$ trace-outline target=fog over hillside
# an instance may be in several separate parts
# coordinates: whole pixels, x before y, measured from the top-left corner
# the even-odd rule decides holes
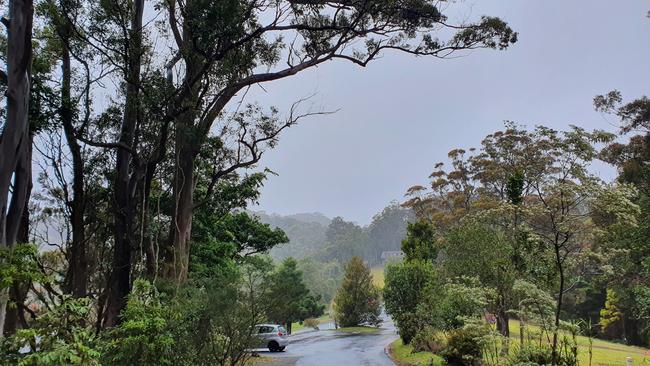
[[[331,219],[319,212],[284,215],[272,213],[250,211],[265,224],[282,229],[287,235],[291,242],[274,247],[270,252],[271,256],[277,260],[283,259],[290,256],[298,259],[309,258],[325,262],[334,260],[342,264],[355,255],[360,256],[370,263],[377,264],[381,262],[381,253],[385,251],[400,250],[401,241],[406,235],[406,224],[414,218],[411,211],[401,207],[396,202],[392,202],[380,212],[375,215],[370,225],[363,226],[350,222],[339,216]]]
[[[285,232],[290,240],[289,243],[277,246],[270,251],[271,256],[276,259],[283,259],[290,256],[301,258],[315,254],[326,242],[326,231],[331,219],[320,213],[300,213],[285,216],[273,213],[269,214],[263,211],[259,212],[252,212],[255,216],[259,217],[262,222],[281,229]]]

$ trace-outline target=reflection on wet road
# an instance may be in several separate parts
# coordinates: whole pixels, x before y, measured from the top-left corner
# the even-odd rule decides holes
[[[397,337],[392,321],[386,321],[381,327],[380,332],[372,334],[352,334],[327,330],[299,332],[290,336],[291,342],[285,351],[280,353],[260,352],[261,355],[270,358],[268,365],[279,366],[388,366],[395,366],[385,353],[384,348]]]

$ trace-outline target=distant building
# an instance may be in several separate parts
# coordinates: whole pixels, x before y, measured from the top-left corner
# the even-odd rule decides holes
[[[385,251],[381,253],[381,259],[384,263],[388,262],[392,260],[402,260],[405,254],[401,251]]]

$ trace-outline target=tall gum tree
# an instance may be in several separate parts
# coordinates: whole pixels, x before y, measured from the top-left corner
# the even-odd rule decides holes
[[[7,103],[6,119],[0,137],[0,251],[15,244],[30,188],[31,180],[31,140],[29,134],[29,119],[30,71],[32,55],[32,44],[33,2],[29,0],[11,0],[9,4],[9,18],[2,21],[8,30],[7,45],[7,67],[2,76],[6,79],[7,87],[6,95]],[[0,289],[0,336],[3,332],[8,298],[8,289]],[[9,188],[13,179],[13,188],[9,202]]]
[[[175,49],[171,62],[182,75],[172,98],[175,136],[174,157],[175,165],[173,199],[174,203],[167,255],[166,276],[177,282],[183,282],[187,276],[193,209],[196,203],[193,195],[195,158],[217,122],[225,122],[224,113],[233,96],[250,86],[289,77],[332,60],[343,60],[365,67],[385,51],[397,51],[419,56],[444,58],[458,51],[479,48],[505,49],[516,40],[516,33],[498,18],[484,17],[474,23],[452,24],[440,8],[448,5],[437,1],[423,0],[403,2],[376,0],[325,2],[321,1],[241,0],[220,1],[194,0],[185,1],[167,0],[168,22]],[[239,165],[250,166],[259,161],[259,152],[253,146],[246,146],[249,150],[247,158],[240,160]],[[437,39],[437,34],[445,34],[450,31],[456,32],[446,40]],[[214,176],[224,173],[218,168]]]

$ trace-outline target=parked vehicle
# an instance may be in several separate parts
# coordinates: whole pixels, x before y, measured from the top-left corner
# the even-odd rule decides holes
[[[268,348],[270,352],[279,352],[284,351],[289,342],[287,332],[283,326],[275,324],[260,324],[255,326],[254,333],[259,337],[259,348]]]

